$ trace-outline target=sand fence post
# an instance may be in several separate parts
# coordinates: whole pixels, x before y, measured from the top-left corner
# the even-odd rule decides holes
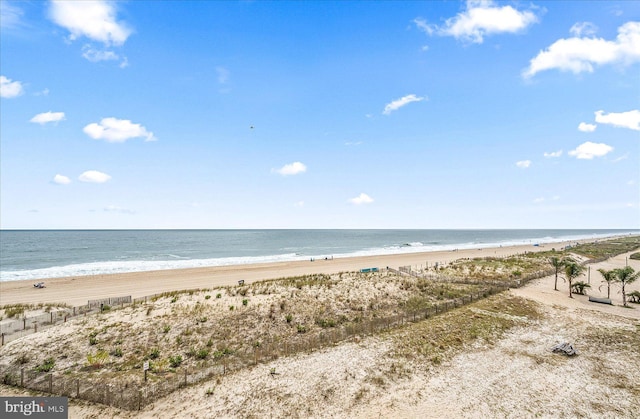
[[[80,384],[79,379],[76,379],[76,398],[79,398],[80,396]]]
[[[20,385],[20,387],[24,387],[24,368],[21,368]]]

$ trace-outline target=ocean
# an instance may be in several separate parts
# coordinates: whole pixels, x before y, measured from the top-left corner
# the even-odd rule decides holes
[[[331,257],[335,258],[486,247],[556,242],[589,238],[597,239],[614,235],[640,234],[640,230],[597,230],[0,230],[0,281],[35,279],[157,270],[303,260]]]

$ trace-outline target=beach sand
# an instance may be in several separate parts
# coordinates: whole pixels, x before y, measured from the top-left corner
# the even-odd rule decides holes
[[[567,284],[559,279],[557,292],[553,290],[554,276],[547,276],[505,293],[537,302],[542,318],[524,322],[493,343],[480,340],[440,365],[428,368],[407,361],[404,374],[384,375],[398,364],[389,335],[381,334],[347,342],[310,353],[302,353],[240,370],[217,379],[196,384],[175,392],[134,413],[78,400],[70,400],[70,418],[111,417],[129,418],[182,417],[201,418],[218,417],[332,417],[454,418],[499,417],[635,417],[640,400],[640,348],[620,336],[637,336],[640,325],[640,307],[622,308],[619,286],[612,286],[613,306],[588,302],[588,296],[568,297]],[[87,298],[126,295],[140,296],[173,289],[200,288],[235,284],[240,278],[249,281],[317,272],[326,273],[357,270],[364,267],[400,266],[442,263],[465,257],[497,256],[562,247],[557,243],[544,247],[525,246],[506,248],[272,264],[130,274],[83,278],[46,280],[48,287],[43,290],[34,289],[31,283],[3,283],[3,295],[24,302],[64,301],[73,304],[86,303]],[[629,265],[640,271],[640,261],[628,260],[629,252],[591,266],[591,296],[606,296],[606,287],[599,288],[601,281],[597,268],[611,269]],[[551,353],[551,346],[564,341],[574,343],[580,352],[579,356],[571,358]],[[0,385],[2,395],[28,395],[26,390]],[[628,291],[640,289],[638,281],[628,286]]]
[[[270,263],[142,272],[48,279],[0,282],[0,305],[23,303],[64,303],[74,306],[84,305],[90,300],[112,297],[130,296],[137,298],[164,292],[189,289],[208,288],[233,285],[242,279],[247,283],[262,280],[320,273],[330,274],[334,273],[357,271],[363,268],[411,266],[417,268],[452,262],[456,259],[493,256],[504,256],[527,252],[533,252],[560,248],[578,242],[593,242],[592,238],[587,240],[545,244],[539,246],[529,245],[490,248],[360,257],[338,258],[324,260]],[[33,283],[44,281],[47,288],[40,289],[34,288]]]

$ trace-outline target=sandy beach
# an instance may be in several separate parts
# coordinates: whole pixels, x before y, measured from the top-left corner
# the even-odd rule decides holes
[[[247,368],[179,390],[138,411],[128,411],[75,399],[70,400],[70,418],[119,417],[124,418],[186,417],[197,418],[220,417],[337,417],[451,418],[501,417],[510,418],[533,417],[634,417],[640,398],[638,329],[640,325],[640,309],[634,303],[631,308],[621,307],[619,286],[612,288],[613,306],[588,302],[587,295],[576,295],[571,300],[566,293],[567,285],[560,280],[558,292],[553,290],[554,276],[548,276],[477,303],[485,308],[464,307],[449,313],[465,317],[482,315],[505,316],[515,321],[515,327],[493,339],[478,339],[465,344],[441,363],[431,363],[423,358],[403,358],[398,356],[398,345],[409,336],[432,335],[450,321],[447,314],[441,316],[443,323],[433,329],[429,320],[389,332],[347,341],[318,351],[297,354]],[[81,336],[86,334],[76,322],[70,322],[57,331],[53,329],[11,343],[3,348],[5,359],[51,346],[60,333]],[[597,269],[614,269],[628,264],[636,270],[640,270],[640,261],[628,259],[630,252],[590,266],[592,273],[590,295],[606,296],[606,288],[598,288],[601,281]],[[500,300],[533,306],[537,314],[533,317],[506,315],[499,311]],[[559,342],[571,342],[579,349],[579,356],[571,358],[550,352],[550,348]],[[28,390],[0,385],[2,395],[29,395]],[[265,270],[266,274],[279,275],[281,271],[297,272],[305,267],[271,267]],[[372,259],[340,262],[342,270]],[[126,311],[113,313],[114,319],[126,320],[132,314]],[[637,282],[628,287],[628,291],[640,289]],[[328,264],[315,264],[319,269],[332,267]],[[403,264],[419,259],[401,258]],[[262,277],[258,268],[253,274],[255,278]]]
[[[545,244],[537,246],[529,245],[421,253],[413,253],[362,257],[323,259],[312,261],[241,265],[173,270],[169,270],[35,280],[13,281],[0,282],[0,305],[23,303],[64,303],[74,306],[86,304],[88,300],[111,297],[131,296],[137,298],[168,291],[205,288],[233,285],[242,279],[247,283],[261,280],[320,273],[330,274],[334,273],[357,271],[363,268],[411,266],[415,268],[428,265],[448,263],[456,259],[492,256],[506,256],[521,253],[557,249],[578,242],[592,242],[592,238],[586,240]],[[32,284],[43,280],[47,286],[43,289],[35,289]]]
[[[636,373],[640,365],[638,333],[640,326],[640,308],[635,304],[623,308],[618,284],[611,288],[612,306],[590,302],[587,294],[568,298],[567,285],[561,279],[555,292],[553,274],[426,321],[370,336],[361,336],[312,352],[302,352],[245,368],[177,390],[136,412],[70,399],[70,418],[120,417],[125,418],[180,417],[359,417],[436,418],[471,417],[634,417],[640,398],[640,379]],[[2,283],[2,298],[31,303],[56,301],[83,305],[87,298],[128,295],[136,297],[164,291],[234,285],[240,278],[248,282],[294,275],[355,271],[361,268],[445,263],[462,258],[501,256],[559,248],[569,243],[542,246],[530,246],[285,263],[137,273],[108,276],[46,280],[47,289],[34,289],[30,281]],[[68,353],[72,346],[83,356],[88,349],[86,338],[89,329],[104,327],[100,315],[72,322],[8,343],[1,351],[6,362],[26,353],[33,359],[44,348],[52,354]],[[464,329],[450,329],[461,319],[477,319],[474,328],[494,317],[514,322],[506,332],[465,341],[450,353],[440,345],[443,361],[434,362],[417,354],[401,355],[406,339],[425,339],[425,343],[447,336],[464,336]],[[174,308],[168,297],[158,302],[151,317],[145,307],[117,310],[108,315],[113,326],[128,321],[127,336],[139,336],[142,325],[166,322],[171,312],[193,309],[207,292],[182,296]],[[640,261],[629,259],[631,251],[589,266],[591,271],[580,278],[591,283],[588,295],[606,297],[607,291],[597,270],[618,268],[628,265],[640,271]],[[374,290],[390,296],[404,291],[392,287],[386,278],[357,287],[349,280],[330,289],[335,295],[348,295],[357,304]],[[281,301],[276,294],[252,294],[250,306],[265,314],[244,319],[267,319],[264,327],[276,331],[266,313]],[[550,352],[551,347],[560,342],[570,342],[578,348],[579,356],[571,358]],[[228,303],[240,304],[242,297],[232,294],[220,299],[220,317],[229,312]],[[27,395],[28,390],[0,385],[2,395]],[[172,316],[171,333],[181,330],[180,321],[193,323],[189,317]],[[510,306],[517,311],[529,306],[529,314],[508,314],[503,310]],[[67,359],[65,354],[57,363],[84,363],[84,359]],[[638,280],[627,287],[627,292],[640,289]],[[299,313],[304,309],[290,301],[293,312]],[[143,336],[140,341],[145,348],[152,342]],[[238,333],[239,324],[232,327],[232,333]],[[224,324],[214,321],[216,331]],[[139,341],[126,339],[131,346]]]

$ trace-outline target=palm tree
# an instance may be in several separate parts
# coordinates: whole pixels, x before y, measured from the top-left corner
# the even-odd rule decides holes
[[[564,264],[564,259],[561,259],[556,256],[553,256],[548,259],[549,264],[555,269],[555,277],[554,290],[558,290],[557,286],[558,276],[559,273]]]
[[[603,279],[607,284],[607,299],[610,299],[610,289],[611,283],[616,281],[616,275],[615,270],[610,270],[608,271],[602,268],[597,270],[602,275]]]
[[[627,306],[625,288],[626,285],[636,281],[640,276],[640,271],[636,272],[631,266],[627,266],[624,268],[615,269],[616,275],[616,281],[621,283],[622,288],[623,304],[626,308]]]
[[[572,259],[567,258],[564,263],[564,270],[565,276],[569,283],[569,297],[573,299],[572,292],[572,284],[573,280],[581,275],[584,271],[585,267]]]

